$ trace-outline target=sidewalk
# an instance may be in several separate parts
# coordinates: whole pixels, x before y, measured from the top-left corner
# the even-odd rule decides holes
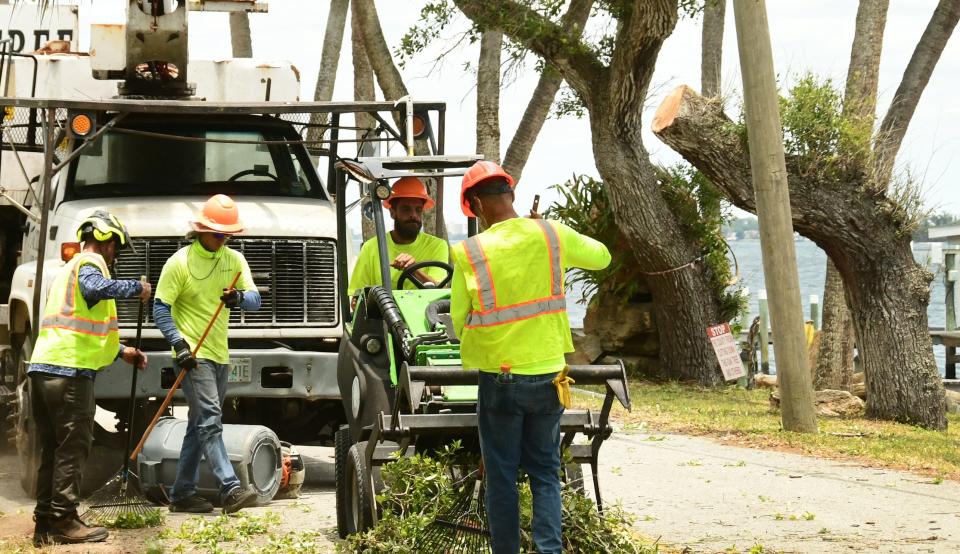
[[[607,503],[620,499],[626,509],[638,516],[637,528],[646,535],[694,552],[717,552],[735,546],[738,553],[760,544],[765,552],[960,552],[960,483],[945,481],[936,485],[932,479],[900,471],[879,469],[781,452],[727,446],[699,437],[618,432],[600,449],[601,490]]]

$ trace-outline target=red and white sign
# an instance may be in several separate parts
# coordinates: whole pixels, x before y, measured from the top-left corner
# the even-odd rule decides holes
[[[732,380],[740,378],[746,375],[737,347],[736,343],[732,335],[729,324],[725,323],[713,326],[707,328],[707,334],[709,338],[719,362],[723,374],[726,380]]]

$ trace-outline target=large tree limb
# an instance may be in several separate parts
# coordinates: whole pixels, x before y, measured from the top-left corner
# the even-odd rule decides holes
[[[672,32],[677,22],[678,12],[675,0],[635,0],[623,3],[629,17],[621,19],[615,40],[615,45],[610,67],[610,82],[604,100],[612,103],[617,118],[627,127],[642,126],[643,107],[654,70],[654,65],[663,42]]]
[[[752,183],[748,149],[743,138],[736,130],[736,125],[724,114],[720,100],[705,98],[686,85],[681,85],[665,98],[655,115],[652,124],[654,134],[701,171],[739,208],[756,213],[756,205]],[[793,225],[797,231],[828,249],[830,241],[837,241],[836,230],[849,222],[837,221],[837,213],[846,202],[849,195],[836,194],[835,190],[794,171],[792,160],[787,158],[791,198]]]
[[[362,35],[367,56],[381,89],[388,100],[395,100],[407,95],[408,91],[401,75],[393,61],[393,58],[383,34],[375,4],[373,0],[353,0],[353,15],[357,18]]]
[[[706,97],[711,98],[720,96],[721,90],[721,69],[726,0],[708,0],[704,3],[701,48],[701,94]]]
[[[328,101],[332,99],[341,52],[346,17],[349,7],[349,0],[332,0],[326,23],[319,70],[314,95],[314,101]],[[320,127],[312,127],[308,134],[309,140],[319,140],[325,130]],[[311,114],[311,123],[317,125],[327,123],[327,114]]]
[[[499,121],[501,54],[503,39],[503,34],[498,31],[489,30],[482,32],[477,77],[476,151],[486,159],[499,163],[500,159],[500,128]]]
[[[872,128],[875,112],[883,38],[887,16],[889,0],[861,0],[858,9],[845,88],[844,103],[844,112],[859,119]]]
[[[960,17],[960,0],[940,0],[910,59],[902,79],[880,128],[875,144],[876,157],[880,164],[880,183],[886,183],[889,179],[895,158],[901,146],[902,141],[923,92]]]
[[[563,76],[547,63],[542,71],[536,87],[503,159],[503,168],[519,183],[524,168],[534,144],[544,124],[557,93],[563,81]],[[561,21],[561,25],[564,30],[579,37],[590,15],[594,0],[572,0]]]
[[[559,70],[570,85],[585,98],[591,97],[594,88],[605,80],[607,69],[590,49],[580,39],[578,31],[576,36],[529,8],[511,0],[453,0],[455,5],[472,20],[483,27],[500,30],[544,59]]]

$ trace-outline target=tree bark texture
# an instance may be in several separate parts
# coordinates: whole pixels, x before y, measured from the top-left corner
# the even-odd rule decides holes
[[[610,65],[605,65],[580,43],[579,30],[574,35],[517,2],[508,0],[455,0],[455,4],[470,18],[485,28],[497,28],[553,65],[584,101],[590,114],[591,134],[597,168],[606,186],[616,221],[641,266],[647,268],[649,285],[654,298],[661,345],[660,358],[666,373],[674,378],[693,379],[706,386],[722,383],[717,361],[706,335],[706,328],[719,321],[719,303],[711,288],[709,271],[703,264],[689,264],[700,256],[699,250],[693,239],[685,235],[662,194],[659,182],[641,138],[643,106],[658,54],[663,42],[672,32],[678,17],[676,3],[668,0],[639,0],[625,3],[621,12]]]
[[[701,50],[701,94],[709,98],[721,96],[721,83],[722,51],[725,16],[726,0],[706,0],[703,10],[703,20]]]
[[[229,21],[231,37],[232,57],[237,58],[253,58],[250,27],[248,14],[245,12],[231,12],[229,15]]]
[[[885,196],[859,194],[854,179],[867,179],[862,175],[852,175],[844,183],[810,181],[810,176],[798,170],[794,160],[786,158],[794,228],[826,251],[847,285],[846,294],[868,383],[867,412],[870,416],[910,423],[933,429],[946,429],[943,387],[933,354],[926,313],[931,275],[914,261],[909,236],[901,233]],[[736,130],[736,126],[723,112],[719,103],[704,98],[688,87],[681,86],[665,99],[654,119],[653,131],[657,136],[701,171],[739,208],[756,213],[756,205],[750,182],[750,163],[746,148]]]
[[[331,0],[330,7],[327,18],[320,63],[314,94],[314,101],[330,101],[333,95],[342,45],[347,13],[349,8],[349,0]],[[327,120],[327,114],[311,114],[311,124],[324,124]],[[318,128],[311,128],[308,134],[310,140],[318,140],[323,134],[323,130]]]
[[[842,279],[829,257],[826,262],[826,275],[825,279],[822,324],[819,352],[816,360],[810,360],[814,367],[814,390],[830,389],[839,390],[847,390],[853,373],[853,356],[854,344],[852,323],[845,295]]]
[[[500,163],[500,127],[499,122],[501,55],[503,35],[500,31],[485,31],[481,34],[477,78],[476,127],[476,152],[487,160]]]
[[[351,48],[354,73],[354,99],[358,101],[366,101],[375,100],[376,96],[373,71],[367,57],[360,25],[360,21],[356,15],[356,2],[352,2],[351,7]],[[356,126],[367,130],[356,130],[356,138],[359,140],[363,139],[368,131],[376,127],[376,122],[373,117],[367,114],[356,114]],[[375,236],[375,227],[373,221],[365,217],[361,217],[362,235],[364,242]],[[372,155],[369,153],[358,152],[358,155]],[[358,150],[362,148],[358,142]]]
[[[559,71],[547,64],[542,71],[536,87],[527,106],[517,129],[504,156],[502,165],[506,172],[514,178],[515,183],[519,183],[523,170],[538,136],[544,124],[557,93],[563,82],[563,78]],[[572,0],[561,22],[561,29],[579,37],[589,17],[594,0]]]
[[[889,182],[896,156],[920,98],[952,33],[960,18],[960,0],[941,0],[935,10],[913,53],[889,108],[881,124],[875,144],[875,154],[878,161],[878,183],[885,184]]]
[[[879,79],[879,68],[889,0],[861,0],[858,9],[844,96],[844,113],[860,119],[869,125],[872,130],[876,107],[876,102]]]
[[[861,0],[858,10],[846,82],[843,108],[845,116],[851,118],[872,132],[874,123],[882,46],[889,0]],[[853,331],[843,283],[834,265],[828,258],[826,262],[825,285],[823,297],[823,326],[821,331],[819,356],[815,361],[814,384],[815,390],[830,389],[845,389],[853,372],[853,352],[854,348]],[[861,173],[867,174],[867,167],[860,167]]]

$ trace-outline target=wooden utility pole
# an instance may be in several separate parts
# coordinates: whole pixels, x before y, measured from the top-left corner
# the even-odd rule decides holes
[[[811,380],[804,334],[804,327],[782,135],[769,31],[764,0],[734,0],[734,12],[741,69],[753,184],[755,193],[766,287],[768,292],[781,404],[782,425],[785,430],[800,432],[818,432],[813,404]]]

